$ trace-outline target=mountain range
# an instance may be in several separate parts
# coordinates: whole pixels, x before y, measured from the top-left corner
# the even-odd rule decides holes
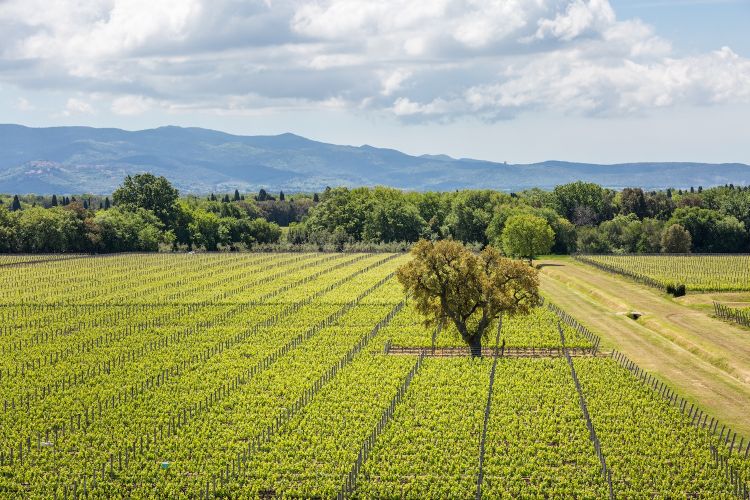
[[[549,189],[559,184],[583,180],[614,188],[639,187],[648,189],[750,184],[750,166],[739,163],[717,164],[695,163],[631,163],[608,165],[551,161],[529,164],[509,164],[439,155],[412,156],[396,150],[367,146],[343,146],[314,141],[290,133],[272,136],[239,136],[213,130],[170,126],[140,131],[128,131],[111,128],[72,127],[33,128],[9,124],[0,126],[0,193],[68,194],[83,193],[110,194],[127,175],[146,171],[165,176],[183,193],[197,193],[267,190],[318,191],[327,186],[362,186],[383,185],[412,190],[445,190],[480,188],[514,191],[535,187]]]

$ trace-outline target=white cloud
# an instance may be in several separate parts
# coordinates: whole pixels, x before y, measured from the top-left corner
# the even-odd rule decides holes
[[[30,111],[36,109],[34,105],[28,100],[26,98],[20,97],[19,97],[16,102],[15,107],[17,110],[25,112]]]
[[[111,109],[115,114],[122,115],[139,115],[147,111],[153,107],[153,100],[145,98],[142,96],[127,95],[127,96],[118,97],[112,101]]]
[[[91,105],[83,100],[76,98],[69,98],[66,103],[63,113],[64,116],[68,116],[84,114],[93,114],[94,110]]]
[[[355,108],[391,114],[409,120],[443,120],[472,115],[485,120],[505,119],[535,109],[553,109],[576,115],[610,115],[646,113],[654,107],[750,102],[750,62],[726,48],[702,55],[681,56],[649,26],[636,19],[618,20],[608,0],[317,0],[255,0],[240,3],[230,0],[85,0],[50,2],[40,0],[7,0],[0,3],[0,25],[14,28],[0,35],[0,80],[20,87],[107,96],[113,113],[135,115],[156,107],[166,110],[204,109],[213,113],[252,113],[275,108]],[[94,109],[81,97],[67,101],[66,113],[93,113]]]
[[[615,13],[609,4],[608,0],[575,0],[568,4],[566,10],[558,13],[553,19],[539,19],[538,24],[538,29],[535,36],[540,39],[551,37],[567,41],[572,40],[581,35],[589,32],[594,33],[600,32],[614,24],[615,20]]]

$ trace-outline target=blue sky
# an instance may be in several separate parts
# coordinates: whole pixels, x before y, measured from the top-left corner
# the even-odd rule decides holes
[[[750,113],[750,0],[433,0],[424,3],[405,0],[82,0],[72,1],[0,0],[0,121],[35,126],[82,125],[139,129],[171,124],[212,128],[240,134],[274,134],[288,131],[332,143],[393,147],[413,154],[436,153],[521,163],[551,159],[608,163],[642,161],[750,162],[747,119]]]

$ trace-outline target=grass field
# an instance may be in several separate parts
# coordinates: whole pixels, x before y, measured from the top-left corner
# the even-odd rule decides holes
[[[389,347],[461,346],[452,329],[436,333],[423,328],[392,273],[410,257],[399,254],[277,254],[123,255],[21,263],[0,268],[0,496],[11,498],[117,497],[152,498],[250,497],[465,498],[480,492],[486,498],[551,497],[608,498],[610,485],[616,498],[679,497],[728,498],[748,485],[747,440],[733,430],[733,438],[674,392],[687,393],[679,384],[664,385],[638,369],[625,369],[623,359],[600,355],[509,357],[433,357],[389,353]],[[564,346],[558,330],[559,315],[541,307],[528,317],[505,319],[500,334],[510,348],[592,348],[592,339],[567,322],[560,324],[566,339]],[[739,359],[706,364],[715,374],[739,386],[747,383],[744,344],[737,341],[722,348],[737,350]],[[556,266],[543,268],[543,290],[553,301],[589,325],[591,318],[578,302],[553,299]],[[720,420],[746,432],[747,423],[725,411]],[[619,345],[602,331],[609,346]],[[726,474],[725,459],[735,475]]]

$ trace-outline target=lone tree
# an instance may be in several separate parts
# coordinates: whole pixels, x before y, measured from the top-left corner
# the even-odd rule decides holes
[[[555,233],[544,218],[532,215],[519,215],[511,217],[507,220],[501,236],[504,251],[508,255],[528,259],[530,264],[536,256],[548,253],[554,243]]]
[[[490,327],[501,314],[511,315],[528,313],[530,309],[539,303],[538,279],[536,270],[520,262],[505,258],[494,248],[488,246],[480,254],[475,254],[458,242],[445,240],[434,242],[422,240],[412,250],[413,260],[398,269],[397,276],[406,292],[413,295],[417,311],[423,315],[425,327],[433,327],[451,322],[455,325],[463,340],[468,344],[473,357],[481,356],[482,339],[489,333]]]

